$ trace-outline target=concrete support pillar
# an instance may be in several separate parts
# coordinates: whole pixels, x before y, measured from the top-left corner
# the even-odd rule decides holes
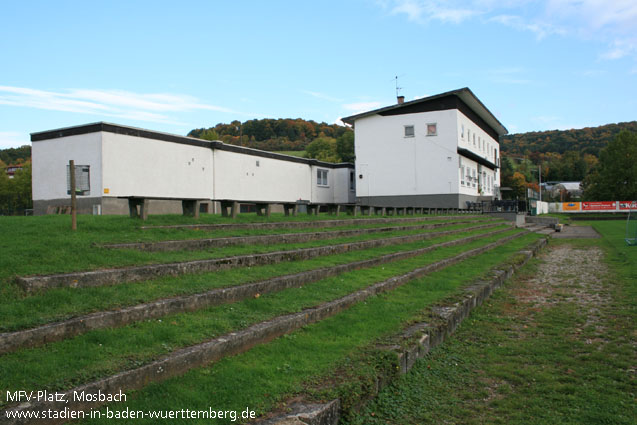
[[[320,207],[319,205],[313,204],[308,204],[307,207],[307,214],[310,215],[318,215]]]
[[[199,219],[200,201],[198,200],[182,200],[182,211],[184,216],[188,216],[193,217]]]
[[[298,212],[298,206],[295,202],[295,204],[283,204],[284,212],[285,216],[287,216],[291,215],[296,216]]]
[[[346,205],[345,207],[346,213],[347,215],[351,215],[355,217],[357,216],[357,206],[353,205]]]
[[[130,217],[135,218],[140,218],[145,221],[148,217],[148,200],[144,198],[128,198]],[[139,211],[137,210],[139,206]]]
[[[232,204],[231,215],[233,219],[236,218],[239,212],[240,206],[239,202],[235,201]]]
[[[256,211],[258,216],[264,216],[264,215],[269,218],[271,214],[271,204],[267,203],[258,203],[254,206],[256,206]]]
[[[221,213],[222,217],[228,217],[232,214],[230,214],[232,207],[233,203],[230,201],[220,201],[220,203]]]

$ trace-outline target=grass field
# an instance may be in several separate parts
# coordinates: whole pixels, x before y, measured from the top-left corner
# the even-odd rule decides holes
[[[383,391],[381,396],[351,420],[351,424],[425,424],[429,423],[502,424],[634,424],[637,417],[635,366],[637,362],[635,347],[637,315],[637,247],[627,247],[623,240],[625,223],[614,221],[589,222],[604,238],[553,242],[544,256],[536,260],[460,327],[455,336],[418,363],[411,373],[402,377]],[[556,272],[549,282],[539,286],[535,280],[539,274],[550,272],[552,266]],[[572,253],[561,261],[557,256],[564,252]],[[601,263],[591,264],[598,252]]]
[[[98,329],[35,348],[26,348],[0,355],[1,406],[7,407],[6,391],[29,390],[64,390],[141,366],[170,353],[283,315],[318,306],[374,284],[521,232],[513,229],[497,234],[490,233],[508,226],[477,230],[464,230],[474,224],[451,224],[449,219],[441,219],[442,230],[459,229],[461,233],[425,240],[271,265],[155,279],[133,283],[122,282],[114,286],[54,289],[25,295],[11,280],[11,276],[196,259],[352,242],[439,230],[405,230],[303,243],[263,246],[237,246],[206,250],[157,253],[100,248],[101,243],[210,237],[210,233],[189,229],[139,229],[142,222],[124,217],[80,217],[78,233],[68,231],[68,217],[0,217],[0,245],[16,247],[1,258],[0,332],[22,330],[92,312],[98,312],[177,295],[192,294],[298,272],[352,262],[415,249],[476,234],[488,235],[475,241],[437,249],[427,254],[353,271],[292,288],[231,303],[137,322],[117,328]],[[328,318],[246,351],[162,382],[150,383],[143,389],[129,392],[130,400],[109,408],[126,409],[218,409],[242,411],[247,406],[260,414],[282,407],[287,399],[300,396],[320,400],[340,397],[349,412],[381,369],[395,375],[395,358],[375,348],[377,344],[420,318],[432,304],[456,295],[459,289],[488,273],[494,267],[515,259],[517,252],[541,236],[527,234],[491,250],[414,280],[391,291],[370,297]],[[150,218],[148,225],[192,224],[194,219],[164,216]],[[273,217],[273,221],[312,221],[317,217]],[[199,222],[220,223],[231,221],[214,216],[204,216]],[[356,219],[344,229],[366,227],[365,219]],[[263,217],[239,216],[242,222],[263,221]],[[243,233],[238,231],[223,231],[224,237]],[[211,423],[207,421],[188,420],[175,423]],[[154,423],[150,420],[132,420],[128,423]],[[233,423],[227,419],[212,423]]]

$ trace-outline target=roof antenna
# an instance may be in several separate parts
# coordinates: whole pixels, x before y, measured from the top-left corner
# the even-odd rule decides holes
[[[399,93],[402,88],[403,87],[399,87],[398,83],[398,79],[399,77],[397,74],[394,79],[395,81],[395,87],[397,100],[398,104],[400,104],[404,103],[404,96]],[[400,76],[404,76],[404,74]]]

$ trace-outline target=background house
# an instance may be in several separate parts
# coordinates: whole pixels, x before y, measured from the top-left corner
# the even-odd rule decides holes
[[[353,125],[355,130],[356,180],[357,199],[362,205],[467,208],[467,203],[495,199],[500,183],[500,154],[499,137],[507,134],[507,130],[468,88],[456,90],[404,103],[399,96],[399,104],[343,118],[344,122]]]

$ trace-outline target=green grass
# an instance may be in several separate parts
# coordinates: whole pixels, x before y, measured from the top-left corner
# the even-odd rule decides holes
[[[599,246],[604,250],[610,273],[601,284],[610,296],[610,302],[601,306],[599,311],[600,321],[594,325],[585,325],[589,317],[575,302],[563,302],[551,307],[538,308],[519,302],[515,295],[525,288],[525,282],[536,274],[540,264],[537,260],[524,270],[524,274],[509,284],[460,326],[456,335],[415,365],[413,370],[385,389],[378,399],[368,405],[349,423],[369,425],[447,423],[483,424],[634,424],[637,413],[635,398],[637,390],[634,379],[635,355],[634,345],[637,314],[637,249],[624,245],[622,222],[591,222],[603,239],[560,241],[551,244],[568,244],[581,249]],[[595,326],[604,327],[604,344],[586,341],[597,333]]]
[[[393,291],[373,297],[339,314],[269,343],[258,346],[245,353],[224,359],[210,366],[193,370],[181,377],[152,385],[131,394],[132,400],[111,407],[118,409],[198,409],[205,410],[209,408],[242,410],[247,407],[260,413],[266,412],[291,395],[304,391],[308,386],[330,376],[330,371],[352,364],[360,365],[352,373],[366,374],[370,370],[391,360],[383,357],[373,358],[366,357],[378,339],[397,332],[429,306],[454,292],[461,286],[469,283],[492,267],[506,260],[524,246],[537,238],[533,233],[492,251],[467,260],[457,265],[416,280]],[[339,395],[345,398],[351,387],[335,380],[327,395]],[[216,421],[190,420],[186,423],[230,423],[230,421]],[[134,423],[152,423],[143,420]]]
[[[50,344],[41,348],[20,350],[3,356],[0,366],[0,375],[8,388],[60,390],[143,364],[178,348],[194,344],[281,315],[300,311],[343,296],[372,284],[483,245],[519,231],[512,230],[503,234],[491,236],[459,246],[438,249],[421,256],[347,273],[298,288],[294,288],[231,304],[213,307],[193,312],[166,316],[161,319],[141,322],[115,329],[103,329],[92,331],[78,337]]]
[[[211,248],[200,251],[147,252],[130,249],[126,250],[105,249],[94,245],[113,242],[172,239],[192,235],[200,236],[206,233],[190,230],[158,229],[148,233],[137,228],[139,222],[123,217],[105,216],[101,217],[85,216],[79,217],[82,230],[75,233],[69,232],[66,221],[69,217],[51,216],[41,217],[0,217],[0,247],[3,253],[0,257],[0,297],[7,296],[7,283],[16,275],[50,274],[113,267],[204,259],[252,253],[270,252],[277,250],[329,245],[360,240],[368,240],[415,233],[411,230],[387,232],[303,243],[291,244],[235,246],[222,248]],[[454,228],[468,227],[476,224],[466,224],[449,227]],[[437,229],[417,231],[424,233],[438,230]]]
[[[111,286],[76,288],[60,288],[25,296],[16,288],[13,296],[0,298],[0,332],[16,330],[70,318],[82,314],[133,305],[171,296],[193,294],[216,288],[231,286],[268,279],[277,276],[373,258],[392,253],[416,249],[468,236],[487,233],[508,227],[504,225],[495,228],[469,231],[458,234],[438,237],[423,241],[382,247],[314,258],[309,260],[289,262],[246,268],[239,268],[206,273],[175,277],[167,277],[140,282],[127,283]]]

